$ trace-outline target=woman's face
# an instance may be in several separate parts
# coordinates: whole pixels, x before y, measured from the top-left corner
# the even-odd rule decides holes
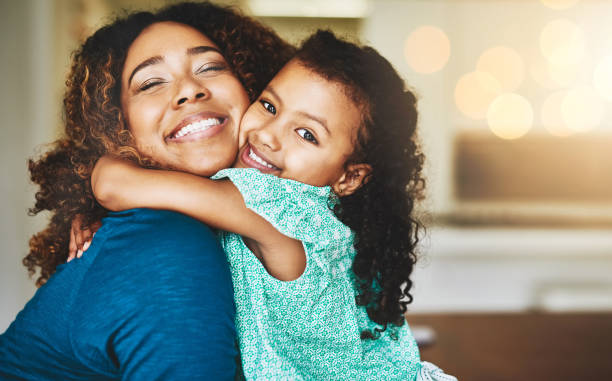
[[[123,112],[138,149],[165,167],[204,176],[208,176],[223,168],[229,167],[234,161],[238,147],[238,128],[241,118],[250,103],[246,92],[213,42],[194,28],[182,24],[170,22],[160,22],[147,27],[133,43],[128,51],[121,79],[122,83],[121,99]]]

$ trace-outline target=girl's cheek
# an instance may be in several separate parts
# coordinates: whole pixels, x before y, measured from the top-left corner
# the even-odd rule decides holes
[[[242,147],[248,141],[248,137],[249,133],[253,128],[252,127],[255,122],[253,117],[251,108],[248,108],[242,117],[239,127],[239,140],[238,138],[239,143],[239,147]]]

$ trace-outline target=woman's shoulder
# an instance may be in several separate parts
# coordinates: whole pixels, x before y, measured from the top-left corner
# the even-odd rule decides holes
[[[177,261],[200,262],[205,261],[203,253],[216,253],[216,255],[208,255],[207,263],[219,257],[219,262],[224,257],[215,235],[208,226],[188,216],[170,211],[139,208],[109,214],[103,221],[102,227],[96,233],[94,240],[104,240],[103,251],[112,253],[112,260],[119,260],[134,264],[142,263],[145,268],[152,262],[160,263]]]
[[[212,233],[210,228],[203,223],[187,215],[172,211],[164,210],[158,210],[143,208],[135,208],[117,212],[110,212],[102,221],[104,226],[108,227],[112,234],[124,234],[127,230],[132,234],[142,235],[146,236],[159,234],[161,238],[180,232],[181,234],[181,239],[192,236],[192,233],[208,235]]]

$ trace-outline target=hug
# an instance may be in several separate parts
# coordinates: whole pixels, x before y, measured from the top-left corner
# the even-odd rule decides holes
[[[412,299],[410,274],[415,264],[420,224],[414,216],[414,204],[423,194],[422,157],[418,144],[416,98],[390,64],[373,49],[347,42],[320,30],[295,49],[259,23],[232,10],[207,3],[181,3],[158,11],[133,13],[97,30],[74,55],[64,100],[65,132],[46,155],[29,163],[32,180],[40,186],[32,212],[52,211],[49,227],[33,237],[24,263],[32,275],[38,272],[39,290],[0,338],[0,379],[135,379],[275,379],[456,380],[432,364],[420,361],[418,346],[403,315]]]

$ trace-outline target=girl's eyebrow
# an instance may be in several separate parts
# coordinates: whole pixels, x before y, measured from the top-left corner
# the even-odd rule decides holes
[[[138,71],[146,67],[159,63],[163,61],[163,56],[155,56],[150,58],[149,58],[142,62],[138,65],[136,67],[132,72],[128,80],[128,87],[131,83],[131,80]],[[212,51],[221,54],[220,50],[214,47],[210,46],[195,46],[197,47],[188,48],[186,53],[191,56],[208,52]]]
[[[331,134],[327,126],[326,120],[324,119],[311,114],[303,111],[298,111],[297,113],[305,117],[314,121],[322,126],[329,136]]]
[[[331,134],[327,126],[327,123],[325,119],[306,112],[304,111],[297,111],[296,113],[307,118],[312,120],[319,124],[324,128],[328,135],[332,135]],[[283,103],[281,98],[277,94],[272,86],[267,86],[265,90],[272,94],[275,99],[276,103],[277,101],[282,108]]]

